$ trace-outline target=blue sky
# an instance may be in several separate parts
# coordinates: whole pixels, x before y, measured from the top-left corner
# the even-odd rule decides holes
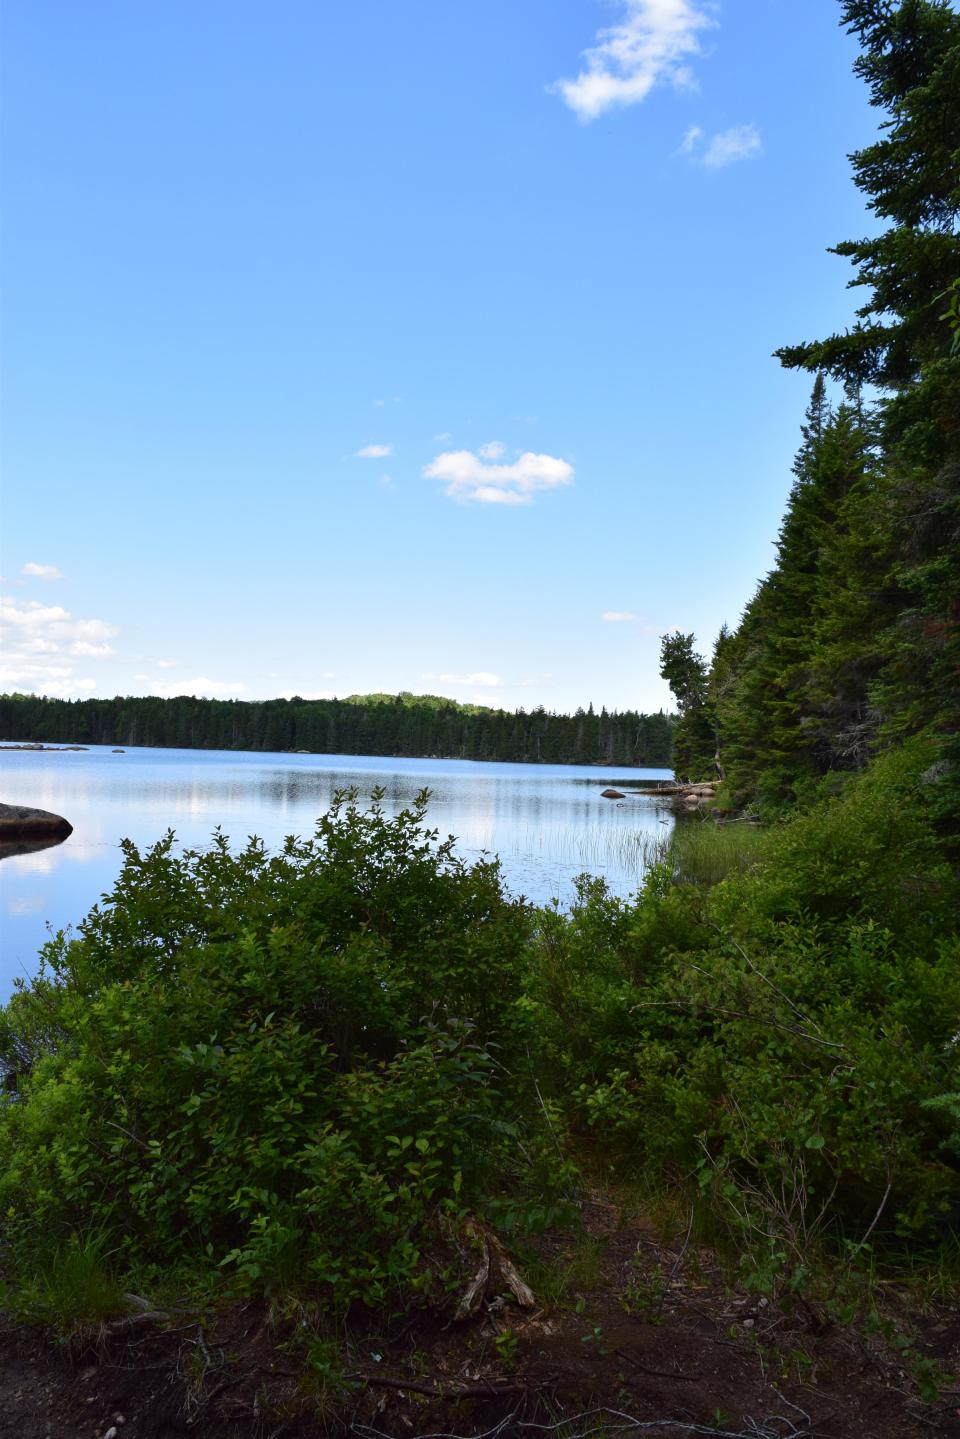
[[[11,0],[3,20],[2,398],[4,687],[67,695],[190,692],[248,698],[408,689],[515,707],[660,707],[669,697],[657,674],[658,634],[677,627],[710,644],[721,621],[734,623],[771,560],[810,380],[781,370],[770,351],[849,322],[848,267],[825,247],[870,229],[845,158],[876,130],[834,0],[448,0],[143,0]]]

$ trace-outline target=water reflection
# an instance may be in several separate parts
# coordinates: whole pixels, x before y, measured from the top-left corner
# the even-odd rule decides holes
[[[121,863],[119,840],[126,835],[144,847],[172,828],[182,846],[206,847],[217,825],[239,846],[254,832],[274,849],[290,834],[308,838],[338,790],[357,788],[364,801],[376,785],[384,788],[383,808],[391,815],[410,805],[423,787],[431,789],[428,823],[443,838],[456,835],[458,852],[468,861],[493,852],[500,855],[507,887],[538,902],[571,902],[574,877],[585,870],[603,876],[618,894],[635,891],[656,841],[668,832],[654,798],[633,797],[620,803],[601,799],[600,790],[611,784],[625,789],[640,779],[667,777],[665,771],[613,772],[586,768],[357,757],[239,754],[224,752],[129,750],[123,756],[95,746],[86,752],[0,752],[0,777],[5,801],[38,806],[65,815],[75,828],[67,843],[50,850],[13,853],[0,868],[0,911],[4,916],[0,969],[0,995],[9,991],[12,974],[36,968],[36,952],[47,936],[47,923],[58,929],[77,922],[114,882]]]
[[[13,857],[36,853],[63,844],[68,836],[64,835],[27,838],[16,840],[0,840],[0,860]]]

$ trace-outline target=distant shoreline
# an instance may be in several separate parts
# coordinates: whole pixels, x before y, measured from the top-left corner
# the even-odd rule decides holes
[[[573,714],[557,714],[542,709],[509,711],[456,703],[443,697],[401,693],[324,700],[282,699],[255,701],[198,699],[188,696],[165,699],[139,696],[67,701],[26,694],[0,694],[0,733],[6,745],[93,746],[240,751],[255,753],[345,755],[590,766],[608,769],[671,768],[674,718],[662,710],[655,713],[579,709]]]
[[[0,753],[54,754],[73,753],[91,753],[106,750],[121,757],[129,752],[183,750],[188,752],[234,754],[351,760],[361,759],[451,761],[474,764],[515,764],[533,768],[556,767],[604,769],[614,776],[618,770],[661,770],[671,776],[674,770],[667,764],[635,762],[544,759],[539,760],[468,756],[448,753],[384,754],[371,751],[281,750],[253,749],[242,747],[185,744],[112,746],[109,742],[94,742],[90,744],[20,741],[0,741]],[[623,784],[636,784],[637,775],[624,775]],[[655,786],[672,782],[667,779],[651,779],[648,784]],[[657,789],[651,788],[649,794],[658,793]]]

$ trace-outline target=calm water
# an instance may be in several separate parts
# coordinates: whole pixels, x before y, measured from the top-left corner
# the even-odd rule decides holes
[[[363,797],[377,784],[386,788],[385,807],[395,813],[425,786],[433,792],[428,818],[442,836],[456,835],[460,854],[469,859],[485,851],[500,854],[508,888],[535,901],[570,903],[573,877],[585,871],[603,876],[619,895],[635,891],[643,872],[645,847],[668,832],[669,814],[650,800],[632,797],[621,803],[600,798],[601,789],[622,780],[669,777],[669,771],[479,763],[466,761],[140,749],[114,754],[105,746],[82,752],[0,751],[0,801],[39,807],[66,816],[75,830],[62,845],[0,861],[0,913],[4,922],[0,956],[0,998],[8,993],[15,976],[32,973],[48,929],[75,924],[113,883],[120,868],[119,839],[129,837],[143,847],[172,827],[183,846],[203,847],[218,824],[238,844],[255,832],[272,848],[290,834],[308,837],[335,790],[357,785]]]

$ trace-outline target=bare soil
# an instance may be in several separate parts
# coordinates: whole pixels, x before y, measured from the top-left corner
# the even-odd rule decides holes
[[[306,1365],[295,1308],[280,1321],[258,1302],[214,1314],[90,1333],[66,1346],[9,1323],[0,1336],[0,1434],[5,1439],[219,1439],[318,1439],[322,1436],[513,1436],[571,1439],[589,1434],[702,1435],[743,1439],[960,1439],[960,1313],[945,1305],[908,1303],[908,1294],[887,1296],[884,1327],[831,1323],[814,1303],[766,1301],[729,1285],[711,1251],[680,1239],[667,1246],[643,1223],[623,1222],[613,1205],[595,1202],[585,1216],[593,1252],[588,1266],[562,1238],[547,1247],[553,1273],[584,1274],[560,1302],[525,1312],[496,1295],[467,1323],[454,1324],[448,1315],[421,1313],[382,1333],[372,1315],[350,1333],[341,1383],[332,1384]]]

